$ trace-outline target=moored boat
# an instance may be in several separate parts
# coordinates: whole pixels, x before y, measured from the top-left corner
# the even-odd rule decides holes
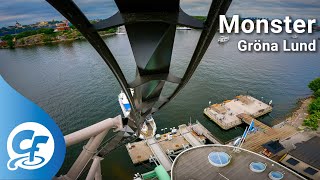
[[[147,116],[143,124],[139,137],[141,139],[145,139],[148,137],[152,137],[155,135],[157,127],[156,128],[156,124],[152,116],[150,115],[148,116]],[[124,117],[128,117],[130,113],[131,109],[130,103],[129,102],[124,92],[122,90],[118,96],[118,98],[119,104],[123,113]],[[132,88],[131,91],[132,96],[134,92]]]
[[[229,36],[220,36],[218,40],[218,43],[225,43],[225,42],[229,41]]]

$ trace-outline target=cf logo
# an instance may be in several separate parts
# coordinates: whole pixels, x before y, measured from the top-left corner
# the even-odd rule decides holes
[[[31,170],[40,168],[49,162],[54,152],[54,140],[49,130],[41,124],[33,122],[29,122],[18,125],[16,128],[13,129],[8,138],[7,145],[7,149],[10,159],[7,164],[7,168],[10,170],[15,170],[19,167],[27,170]]]

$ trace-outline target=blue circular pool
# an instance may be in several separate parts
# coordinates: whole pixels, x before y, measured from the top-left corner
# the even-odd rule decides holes
[[[266,165],[264,163],[260,162],[251,162],[250,165],[250,169],[251,171],[259,173],[264,171],[266,169]]]
[[[231,160],[231,156],[224,152],[212,152],[208,155],[208,159],[211,164],[217,167],[223,167],[229,164]]]
[[[283,173],[282,173],[278,171],[271,171],[269,174],[269,178],[273,180],[280,180],[284,177]]]

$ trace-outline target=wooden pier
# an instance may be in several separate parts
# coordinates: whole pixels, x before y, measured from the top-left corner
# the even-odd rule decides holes
[[[168,141],[168,136],[172,133],[166,133],[161,135],[159,141],[154,138],[148,138],[147,140],[143,140],[138,142],[131,143],[126,145],[126,148],[133,163],[134,164],[138,164],[149,160],[149,158],[154,157],[163,165],[166,170],[168,170],[170,164],[167,158],[167,154],[171,151],[178,152],[176,151],[182,150],[186,147],[196,146],[203,145],[206,139],[212,142],[219,143],[219,141],[214,138],[211,133],[198,122],[189,126],[185,125],[180,125],[178,130],[176,134],[172,134],[172,139]]]
[[[272,107],[269,105],[250,96],[246,96],[240,95],[242,96],[236,96],[236,98],[232,100],[227,100],[220,104],[214,104],[204,109],[204,114],[217,124],[222,128],[226,130],[237,126],[243,123],[241,119],[238,117],[240,114],[244,114],[254,117],[252,118],[256,118],[272,111]]]
[[[221,141],[215,138],[214,137],[211,132],[204,127],[201,123],[197,121],[196,124],[195,123],[192,127],[193,131],[197,132],[197,134],[201,134],[202,135],[210,141],[211,143],[216,144],[224,144]]]
[[[272,140],[282,140],[287,138],[293,135],[298,132],[295,127],[292,126],[288,124],[283,124],[282,126],[276,127],[272,127],[268,126],[261,122],[246,114],[239,114],[238,116],[241,120],[247,124],[250,124],[252,120],[254,121],[254,125],[257,130],[255,133],[251,133],[247,135],[246,139],[243,145],[243,148],[250,150],[254,152],[259,152],[263,150],[263,149],[262,145]]]
[[[179,127],[179,131],[182,136],[187,140],[190,145],[194,147],[197,146],[198,146],[205,144],[200,142],[202,141],[198,141],[200,140],[196,138],[192,133],[192,132],[191,128],[189,128],[184,124],[185,125],[180,125]]]
[[[158,161],[163,166],[166,171],[170,171],[172,165],[172,161],[169,159],[167,155],[163,150],[160,145],[159,145],[154,137],[153,137],[146,139],[147,144],[151,150],[155,157]]]
[[[259,128],[263,130],[269,130],[272,128],[263,123],[255,119],[251,116],[247,114],[243,113],[240,114],[236,116],[240,119],[242,119],[240,120],[249,125],[250,125],[252,120],[254,121],[254,126],[257,128]]]
[[[295,127],[294,127],[287,124],[283,126],[276,128],[271,128],[255,132],[248,135],[247,136],[245,141],[243,144],[242,148],[247,149],[251,151],[256,152],[258,153],[262,151],[263,149],[262,145],[272,140],[280,140],[280,141],[292,136],[298,132]]]

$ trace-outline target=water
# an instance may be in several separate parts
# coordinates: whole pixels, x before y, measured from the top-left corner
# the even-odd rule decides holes
[[[198,120],[210,130],[215,136],[223,141],[227,141],[242,134],[244,127],[240,127],[229,131],[224,131],[206,118],[203,114],[203,109],[208,106],[208,102],[219,103],[226,99],[230,99],[239,94],[248,93],[258,98],[264,97],[266,101],[273,100],[274,109],[270,116],[266,116],[260,119],[270,125],[275,124],[282,120],[296,105],[297,100],[312,94],[307,87],[308,82],[320,75],[320,60],[319,52],[313,53],[285,53],[281,52],[267,53],[242,53],[237,50],[237,44],[240,39],[252,40],[259,39],[271,42],[279,42],[283,39],[291,40],[290,36],[285,34],[276,35],[242,35],[230,35],[230,41],[222,45],[217,44],[218,35],[215,37],[203,60],[189,83],[174,100],[154,116],[160,133],[162,128],[176,127],[183,123],[187,123],[191,117],[192,121]],[[87,41],[77,41],[71,43],[42,46],[11,50],[0,50],[0,73],[10,84],[25,96],[42,107],[54,119],[65,135],[107,118],[116,116],[121,113],[117,100],[120,87],[109,69]],[[104,178],[111,179],[132,179],[134,172],[145,172],[152,169],[149,164],[134,167],[124,147],[121,147],[105,158],[102,165]],[[177,31],[171,71],[178,76],[182,75],[195,46],[201,31]],[[118,60],[121,67],[129,81],[133,80],[135,71],[133,55],[126,35],[107,36],[105,40]],[[83,144],[79,144],[68,149],[64,170],[74,161],[75,155],[79,153]],[[319,32],[312,35],[301,35],[297,41],[309,41],[320,36]],[[176,85],[168,84],[169,90]]]

